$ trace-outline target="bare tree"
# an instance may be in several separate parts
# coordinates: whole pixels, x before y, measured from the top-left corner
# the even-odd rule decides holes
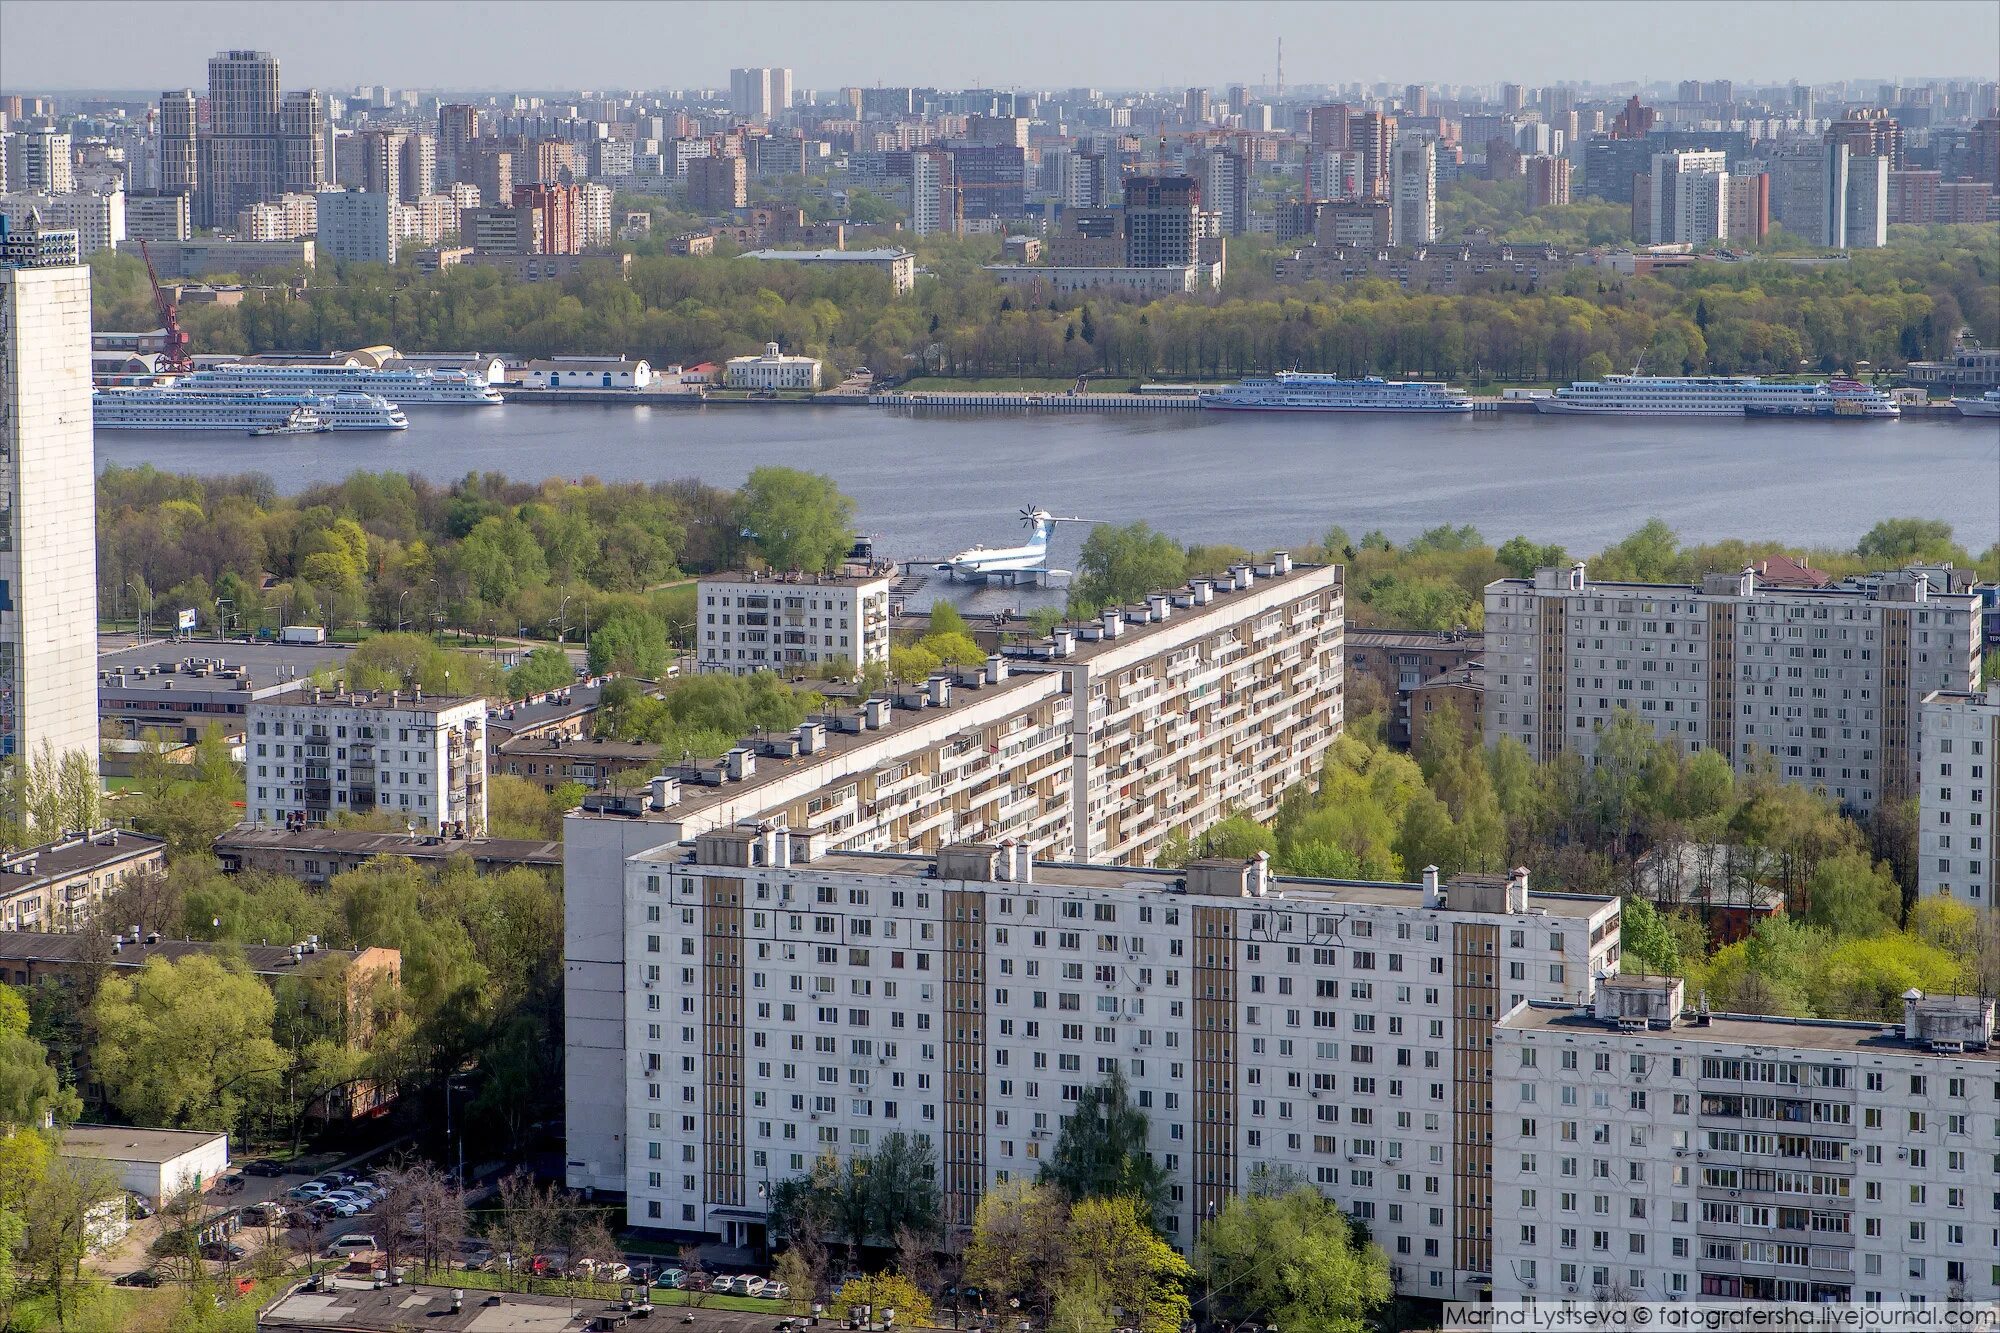
[[[905,1226],[896,1232],[897,1256],[894,1270],[906,1279],[927,1297],[934,1300],[942,1287],[936,1251],[936,1237]]]
[[[516,1171],[503,1179],[499,1187],[501,1208],[499,1216],[490,1233],[497,1247],[506,1257],[509,1285],[518,1278],[526,1290],[533,1280],[532,1263],[535,1257],[547,1249],[558,1234],[558,1207],[551,1191],[523,1172]]]
[[[683,1285],[687,1305],[692,1308],[699,1308],[705,1303],[709,1293],[708,1286],[709,1275],[703,1264],[701,1252],[699,1246],[683,1246],[679,1253],[680,1266],[684,1272]]]
[[[567,1239],[570,1258],[570,1274],[577,1279],[587,1276],[597,1280],[600,1269],[618,1260],[619,1250],[601,1212],[592,1210],[573,1213]]]
[[[199,1231],[204,1209],[202,1195],[193,1188],[184,1188],[163,1198],[158,1211],[160,1230],[156,1245],[159,1258],[156,1266],[162,1277],[191,1287],[208,1279],[200,1257]]]

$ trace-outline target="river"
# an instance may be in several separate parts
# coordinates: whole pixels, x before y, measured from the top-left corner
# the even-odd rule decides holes
[[[1262,547],[1310,541],[1338,523],[1356,537],[1375,528],[1400,541],[1436,524],[1470,524],[1495,543],[1517,533],[1587,553],[1614,542],[1657,515],[1687,541],[1764,536],[1802,545],[1849,546],[1877,520],[1898,515],[1946,519],[1964,545],[1978,550],[2000,537],[2000,424],[1993,421],[1749,422],[1679,419],[1598,420],[1486,414],[1454,418],[1365,415],[1284,416],[1203,413],[906,414],[871,408],[690,408],[514,405],[485,409],[411,409],[409,431],[257,440],[218,432],[99,432],[97,460],[195,473],[262,471],[287,491],[363,469],[406,471],[445,481],[479,470],[531,481],[553,476],[652,481],[691,477],[734,488],[755,465],[778,464],[829,473],[858,503],[861,525],[886,556],[932,558],[975,543],[1012,544],[1023,505],[1120,522],[1142,519],[1182,540]],[[1058,529],[1055,560],[1073,560],[1079,529]]]

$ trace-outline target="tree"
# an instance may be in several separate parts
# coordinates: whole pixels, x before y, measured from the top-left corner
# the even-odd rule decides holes
[[[742,531],[752,542],[759,555],[775,570],[832,571],[853,546],[855,504],[839,491],[830,477],[788,468],[767,466],[754,469],[737,495],[737,515]]]
[[[1057,1187],[1015,1179],[997,1184],[983,1194],[974,1215],[971,1240],[965,1254],[964,1275],[968,1283],[981,1289],[990,1305],[1004,1308],[1009,1300],[1020,1300],[1024,1308],[1043,1308],[1044,1283],[1062,1265],[1068,1207]]]
[[[815,1272],[800,1251],[795,1247],[785,1250],[777,1255],[773,1263],[772,1272],[775,1279],[790,1289],[790,1295],[784,1303],[785,1312],[794,1315],[804,1314],[816,1299],[821,1275]]]
[[[1105,525],[1094,526],[1084,543],[1068,601],[1072,615],[1092,616],[1104,607],[1142,600],[1148,593],[1178,586],[1185,580],[1186,552],[1170,538],[1142,522],[1122,527]]]
[[[29,1035],[30,1010],[21,993],[10,986],[0,986],[0,1128],[39,1126],[45,1113],[58,1104],[59,1086],[44,1046]]]
[[[1149,1219],[1166,1207],[1168,1186],[1166,1171],[1147,1152],[1147,1116],[1131,1101],[1123,1074],[1115,1067],[1103,1082],[1083,1090],[1071,1114],[1064,1118],[1050,1159],[1041,1172],[1041,1181],[1054,1186],[1072,1201],[1096,1198],[1133,1198],[1145,1206]]]
[[[881,1273],[848,1280],[834,1295],[828,1308],[836,1319],[843,1319],[865,1307],[874,1321],[881,1321],[884,1311],[894,1310],[896,1324],[924,1328],[932,1322],[933,1308],[931,1298],[899,1273]]]
[[[1189,1303],[1185,1288],[1193,1273],[1188,1263],[1153,1230],[1153,1210],[1138,1196],[1083,1198],[1072,1205],[1065,1240],[1066,1259],[1062,1279],[1065,1285],[1084,1273],[1096,1275],[1129,1322],[1143,1333],[1178,1333],[1189,1317]]]
[[[142,753],[135,766],[134,781],[128,797],[134,805],[133,824],[142,832],[165,839],[173,852],[201,856],[210,855],[214,841],[238,820],[245,786],[239,766],[231,759],[229,741],[219,724],[210,724],[197,742],[192,763],[173,762],[157,747]]]
[[[173,961],[153,958],[133,977],[107,977],[91,1013],[97,1034],[91,1060],[113,1106],[139,1123],[184,1128],[236,1128],[245,1109],[270,1094],[287,1063],[271,1037],[274,1006],[270,990],[248,972],[204,954]]]
[[[708,1273],[703,1262],[701,1250],[698,1245],[682,1246],[678,1254],[678,1265],[683,1273],[682,1291],[688,1307],[698,1308],[705,1304],[709,1293]]]
[[[908,1234],[927,1239],[937,1233],[940,1215],[935,1148],[931,1138],[895,1131],[886,1135],[866,1159],[864,1174],[868,1230],[872,1236],[895,1241]]]
[[[1387,1255],[1365,1240],[1333,1201],[1308,1186],[1278,1194],[1234,1196],[1202,1231],[1196,1257],[1208,1287],[1221,1295],[1218,1304],[1239,1319],[1257,1319],[1285,1329],[1306,1328],[1334,1333],[1360,1333],[1393,1294]]]
[[[46,737],[21,776],[21,802],[28,824],[38,839],[53,840],[67,830],[88,830],[100,825],[101,791],[91,756],[77,749],[58,753]]]
[[[593,675],[605,675],[613,672],[650,679],[662,676],[671,657],[665,626],[658,618],[647,612],[620,609],[594,631],[587,655],[588,668]]]
[[[1534,543],[1524,536],[1517,535],[1501,545],[1496,552],[1496,558],[1517,578],[1532,578],[1538,568],[1564,566],[1569,559],[1562,545]]]
[[[568,655],[561,648],[541,646],[536,648],[507,674],[506,684],[509,695],[517,699],[565,687],[574,681],[574,673]]]
[[[48,1295],[58,1329],[70,1329],[83,1312],[89,1289],[81,1280],[81,1264],[91,1248],[92,1214],[105,1202],[118,1197],[117,1179],[108,1166],[92,1159],[52,1156],[34,1187],[28,1193],[22,1210],[23,1242],[19,1257],[24,1270]]]
[[[1677,942],[1664,917],[1652,903],[1641,897],[1626,897],[1621,904],[1621,944],[1624,955],[1643,965],[1648,974],[1675,976],[1682,975],[1683,963]]]
[[[1964,557],[1952,541],[1953,530],[1949,523],[1941,520],[1918,518],[1899,518],[1880,521],[1856,543],[1856,555],[1882,568],[1894,568],[1912,563],[1940,561]]]
[[[1848,851],[1819,862],[1808,882],[1808,922],[1828,928],[1837,937],[1875,936],[1894,931],[1899,923],[1902,894],[1886,863],[1874,861],[1865,851]]]

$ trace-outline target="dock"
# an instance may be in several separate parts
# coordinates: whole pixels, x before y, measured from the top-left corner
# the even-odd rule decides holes
[[[918,392],[882,392],[869,396],[870,405],[908,411],[922,410],[1089,411],[1187,411],[1199,409],[1198,400],[1190,395],[1152,395],[1129,393]]]

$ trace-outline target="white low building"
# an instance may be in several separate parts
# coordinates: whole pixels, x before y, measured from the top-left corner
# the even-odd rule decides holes
[[[228,1167],[227,1137],[225,1133],[78,1124],[64,1132],[59,1151],[63,1158],[102,1163],[117,1175],[119,1188],[144,1197],[155,1205],[185,1189],[204,1190]]]
[[[558,357],[528,362],[523,383],[530,389],[646,389],[653,381],[652,369],[647,361],[618,358]]]
[[[1090,266],[1043,266],[1011,265],[986,265],[984,270],[1002,285],[1015,288],[1039,286],[1051,293],[1112,291],[1143,298],[1192,293],[1205,279],[1204,266],[1194,265],[1158,267]]]
[[[758,390],[794,390],[817,391],[821,384],[821,362],[814,358],[782,354],[778,342],[767,343],[762,355],[729,358],[725,367],[725,384],[731,388]]]

